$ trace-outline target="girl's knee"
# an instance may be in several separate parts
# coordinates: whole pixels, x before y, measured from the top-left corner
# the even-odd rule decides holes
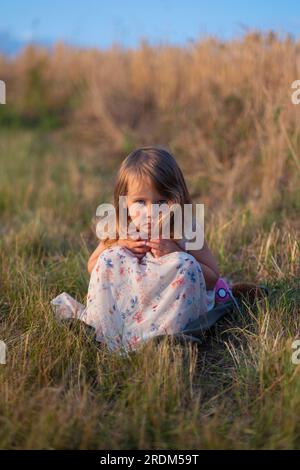
[[[122,247],[121,246],[116,244],[117,245],[113,245],[103,250],[99,257],[100,258],[105,258],[114,256],[120,253],[122,249]]]
[[[178,259],[181,262],[188,265],[189,266],[193,266],[197,267],[199,265],[200,267],[200,265],[193,255],[192,257],[192,255],[190,253],[184,252],[176,252]]]
[[[185,270],[188,272],[194,271],[195,273],[197,272],[202,279],[203,275],[201,265],[196,259],[196,258],[189,253],[183,252],[178,252],[178,261],[180,268]]]

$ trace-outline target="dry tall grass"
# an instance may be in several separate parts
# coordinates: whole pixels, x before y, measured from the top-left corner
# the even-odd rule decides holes
[[[274,33],[265,34],[253,32],[240,39],[226,43],[210,38],[181,48],[169,45],[152,47],[144,40],[137,49],[129,50],[116,46],[107,51],[75,49],[58,43],[50,54],[42,48],[30,47],[12,61],[2,57],[0,63],[0,76],[7,82],[8,104],[6,111],[11,119],[20,118],[22,122],[35,124],[41,121],[67,126],[71,138],[95,143],[109,155],[119,157],[138,145],[156,143],[166,144],[183,159],[185,168],[193,176],[192,185],[195,196],[206,196],[208,187],[213,187],[216,201],[223,201],[226,207],[238,199],[243,201],[251,195],[252,208],[266,209],[276,196],[280,199],[282,191],[288,191],[298,177],[300,169],[299,148],[300,108],[291,103],[291,83],[300,76],[300,43],[287,38],[281,39]]]

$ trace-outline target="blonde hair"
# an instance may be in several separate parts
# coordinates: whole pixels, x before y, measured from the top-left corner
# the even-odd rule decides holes
[[[105,246],[109,246],[115,244],[118,239],[119,201],[119,196],[127,196],[129,184],[132,179],[140,179],[146,177],[150,179],[158,192],[169,202],[180,204],[182,208],[186,204],[191,204],[192,202],[184,177],[181,170],[172,154],[166,148],[159,146],[148,146],[139,148],[130,153],[123,161],[116,175],[114,190],[114,205],[116,210],[117,224],[117,239],[113,240],[109,239],[104,240]],[[174,218],[171,215],[171,225]],[[170,226],[173,235],[173,225]]]

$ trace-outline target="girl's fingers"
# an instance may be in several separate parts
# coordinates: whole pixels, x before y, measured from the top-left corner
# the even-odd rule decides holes
[[[149,249],[145,250],[145,248],[132,248],[131,251],[133,251],[135,253],[145,254],[147,251],[151,251]]]
[[[127,248],[132,249],[136,248],[145,247],[146,248],[147,246],[145,241],[141,241],[127,240],[123,240],[120,244],[121,246],[125,246]]]
[[[134,248],[146,247],[147,246],[145,241],[137,241],[135,242],[130,242],[130,245]]]
[[[161,256],[161,251],[157,249],[154,248],[151,250],[154,255],[154,256],[159,257]]]
[[[171,240],[167,239],[161,239],[155,240],[149,239],[151,240],[147,241],[147,245],[155,247],[165,247],[169,246],[170,242],[172,244],[173,242]]]
[[[152,240],[146,243],[148,244],[145,246],[148,246],[152,248],[158,249],[159,245],[160,247],[161,241],[152,241]]]

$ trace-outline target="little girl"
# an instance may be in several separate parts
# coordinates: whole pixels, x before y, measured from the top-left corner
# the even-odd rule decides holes
[[[214,288],[220,276],[217,263],[205,240],[202,248],[198,250],[185,251],[185,239],[177,240],[173,237],[154,239],[133,239],[129,237],[125,239],[119,236],[118,227],[115,240],[103,239],[90,257],[88,263],[88,270],[91,275],[88,291],[86,308],[66,293],[62,293],[52,301],[57,315],[67,318],[76,317],[95,328],[97,340],[103,342],[112,350],[135,350],[145,341],[157,335],[179,333],[192,321],[207,313],[214,305]],[[159,147],[142,147],[129,154],[122,163],[117,175],[114,192],[114,203],[117,219],[119,215],[119,196],[127,196],[128,208],[137,203],[150,214],[151,205],[165,203],[169,205],[177,202],[184,210],[184,204],[191,204],[191,199],[182,173],[174,158],[166,149]],[[133,219],[128,214],[128,222]]]

